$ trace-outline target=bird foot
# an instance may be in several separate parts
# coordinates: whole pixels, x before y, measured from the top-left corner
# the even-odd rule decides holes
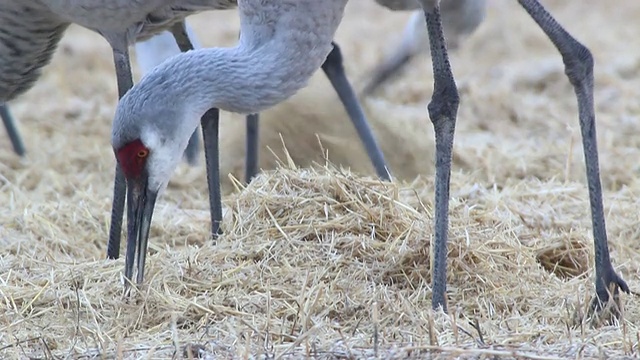
[[[596,296],[591,299],[585,314],[581,308],[576,310],[573,320],[574,326],[578,326],[585,321],[589,323],[591,327],[598,327],[604,325],[610,325],[621,318],[623,314],[623,310],[620,295],[620,290],[626,293],[631,293],[629,288],[625,281],[621,279],[617,273],[611,268],[604,277],[603,282],[608,285],[605,289],[597,292]]]

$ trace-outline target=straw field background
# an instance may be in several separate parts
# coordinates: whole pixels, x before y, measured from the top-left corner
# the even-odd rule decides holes
[[[196,168],[181,164],[157,208],[153,220],[145,285],[129,299],[122,298],[121,274],[125,260],[105,261],[114,159],[108,139],[117,95],[110,47],[100,36],[78,27],[71,27],[36,87],[10,104],[25,137],[29,156],[19,160],[12,152],[4,133],[0,142],[0,357],[5,359],[127,358],[181,358],[193,354],[212,359],[258,358],[425,358],[428,352],[441,358],[634,358],[640,353],[640,298],[623,294],[623,318],[613,325],[572,322],[594,293],[592,234],[575,97],[555,48],[513,0],[490,0],[486,20],[451,58],[461,95],[451,193],[448,292],[449,315],[432,312],[429,270],[433,207],[433,131],[425,109],[433,88],[429,56],[418,57],[403,74],[362,102],[397,180],[391,183],[378,182],[348,120],[321,72],[293,99],[262,115],[262,167],[266,169],[248,188],[234,187],[226,173],[242,179],[244,136],[243,117],[223,113],[221,166],[225,177],[225,233],[214,246],[208,239],[209,217],[203,158]],[[572,33],[592,49],[595,59],[595,100],[606,218],[614,266],[634,291],[640,290],[640,136],[640,3],[636,1],[543,1]],[[357,89],[398,38],[409,13],[389,13],[371,1],[352,0],[337,36],[351,77]],[[238,21],[235,11],[200,14],[191,20],[204,46],[231,45],[237,39]],[[336,167],[325,167],[320,143]],[[275,153],[285,166],[277,170]],[[290,157],[282,150],[281,133]]]

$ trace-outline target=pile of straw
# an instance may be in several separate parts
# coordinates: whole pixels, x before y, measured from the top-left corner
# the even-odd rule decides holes
[[[640,309],[636,301],[625,296],[623,322],[594,328],[587,322],[574,324],[573,313],[586,311],[587,296],[593,293],[590,266],[593,260],[587,225],[571,229],[585,215],[586,191],[578,184],[520,182],[512,184],[508,190],[486,189],[476,184],[465,184],[463,174],[454,174],[453,185],[459,190],[452,205],[448,268],[450,316],[430,310],[429,249],[432,231],[431,185],[420,180],[403,187],[331,169],[283,169],[261,174],[251,185],[226,199],[225,234],[214,244],[207,240],[207,212],[189,213],[190,222],[197,224],[198,245],[188,241],[185,232],[189,226],[166,204],[155,219],[146,283],[130,297],[123,297],[121,277],[123,261],[77,259],[76,251],[51,250],[51,244],[19,238],[18,232],[7,229],[15,239],[4,246],[8,253],[2,260],[4,316],[2,357],[38,357],[167,358],[191,348],[207,358],[281,357],[352,358],[389,358],[422,357],[429,352],[443,356],[532,358],[536,359],[624,355],[637,353]],[[556,210],[544,209],[544,203],[562,204]]]

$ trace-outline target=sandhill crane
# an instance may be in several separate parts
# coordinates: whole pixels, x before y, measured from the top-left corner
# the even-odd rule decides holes
[[[577,98],[591,210],[595,252],[595,279],[596,295],[591,304],[591,310],[601,310],[610,299],[609,288],[613,286],[613,298],[617,298],[620,290],[629,293],[628,285],[614,270],[610,257],[604,215],[596,136],[593,85],[593,58],[591,52],[566,31],[537,0],[517,0],[521,6],[539,26],[559,51],[565,65],[565,72],[576,93]],[[449,194],[453,139],[459,99],[457,88],[448,58],[440,12],[440,0],[375,0],[380,4],[394,10],[411,10],[421,6],[425,16],[433,65],[434,89],[428,111],[435,130],[436,150],[435,231],[432,277],[432,306],[436,308],[442,306],[446,311],[446,268]]]
[[[363,89],[362,94],[367,95],[372,93],[386,81],[392,77],[415,56],[428,51],[429,47],[428,33],[424,24],[424,16],[421,11],[414,11],[406,24],[402,38],[397,47],[390,52],[389,56],[372,71],[370,79]],[[486,0],[447,0],[442,3],[440,8],[444,33],[446,38],[446,45],[449,50],[457,48],[466,36],[474,32],[484,19],[486,10]]]
[[[137,269],[137,283],[143,282],[146,252],[150,223],[158,193],[166,186],[191,133],[201,123],[203,135],[210,198],[212,235],[218,233],[221,214],[218,163],[218,109],[246,114],[259,112],[286,99],[305,86],[308,80],[323,64],[334,47],[332,40],[343,14],[347,0],[244,0],[239,3],[241,34],[238,45],[232,48],[206,48],[179,54],[168,59],[142,78],[119,102],[113,124],[112,143],[117,160],[123,170],[129,188],[127,206],[128,222],[125,278],[132,280],[134,261]]]
[[[50,0],[19,2],[11,0],[0,0],[0,43],[5,49],[0,48],[4,56],[0,57],[0,104],[8,101],[32,86],[40,73],[40,69],[48,63],[63,33],[71,23],[76,23],[101,34],[111,44],[115,64],[119,98],[132,86],[132,79],[128,48],[135,40],[144,40],[161,31],[169,29],[181,50],[186,51],[193,48],[182,22],[186,16],[203,10],[219,10],[236,8],[236,0],[195,0],[183,1],[173,0],[119,1],[106,6],[104,2],[96,0]],[[340,97],[365,144],[380,177],[386,180],[391,179],[384,158],[369,128],[359,103],[344,74],[339,50],[336,45],[330,56],[322,66]],[[119,248],[126,190],[126,184],[120,167],[116,166],[107,258],[119,258]],[[257,115],[250,115],[248,121],[254,130],[249,132],[255,136],[252,154],[257,152]],[[197,153],[197,135],[195,130],[186,155],[194,158]],[[257,162],[247,162],[254,174],[257,169]],[[8,131],[16,128],[8,126]]]
[[[358,133],[370,159],[379,177],[385,180],[391,180],[382,152],[376,142],[356,95],[348,81],[342,63],[342,57],[338,46],[334,42],[334,48],[323,64],[322,68],[336,91]],[[166,31],[147,40],[135,44],[136,56],[144,74],[171,56],[180,52],[171,34]],[[258,170],[259,139],[258,132],[258,114],[249,114],[246,119],[246,147],[245,182],[249,182],[256,174]],[[195,34],[188,25],[187,30],[190,40],[194,44]]]

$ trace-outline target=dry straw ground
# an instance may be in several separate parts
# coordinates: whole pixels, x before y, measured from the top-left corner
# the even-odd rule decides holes
[[[158,206],[153,224],[146,285],[130,301],[122,299],[120,276],[124,261],[104,261],[114,161],[108,138],[117,93],[109,47],[99,36],[76,27],[69,30],[54,60],[35,89],[11,104],[27,139],[28,159],[17,160],[4,137],[0,145],[0,276],[0,357],[8,359],[41,358],[165,358],[185,356],[184,347],[209,358],[424,358],[429,351],[441,358],[636,358],[640,351],[640,299],[624,295],[624,321],[610,326],[571,326],[571,317],[593,293],[592,239],[575,100],[556,51],[514,0],[491,0],[486,21],[452,58],[462,97],[455,148],[455,169],[452,178],[451,234],[448,270],[450,317],[430,311],[429,243],[432,235],[433,132],[424,109],[433,88],[430,64],[425,55],[411,64],[411,69],[364,102],[394,172],[402,181],[387,185],[363,176],[372,172],[326,80],[319,74],[307,90],[262,117],[263,141],[286,163],[278,133],[282,133],[293,161],[302,167],[323,159],[314,133],[318,133],[332,161],[355,171],[278,169],[261,175],[249,187],[226,196],[225,233],[214,247],[207,239],[208,217],[203,165],[193,168],[182,165]],[[639,218],[640,98],[640,2],[588,0],[546,2],[557,18],[592,49],[596,60],[596,103],[601,164],[610,247],[616,268],[634,290],[640,290],[640,223]],[[350,75],[360,87],[369,69],[384,56],[385,43],[396,40],[407,14],[392,14],[365,0],[353,0],[337,37],[344,50]],[[232,44],[239,24],[233,12],[199,15],[192,20],[205,46]],[[223,171],[241,178],[244,138],[242,118],[225,114],[223,137]],[[264,149],[262,167],[273,168],[276,160]]]

